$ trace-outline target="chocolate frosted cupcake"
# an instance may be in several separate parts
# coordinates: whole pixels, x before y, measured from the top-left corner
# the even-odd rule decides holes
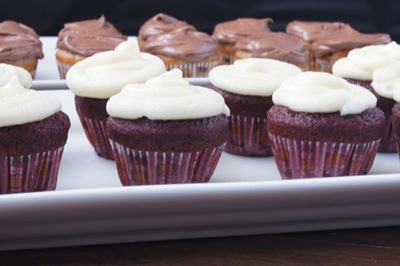
[[[19,82],[17,76],[14,76],[7,84],[0,88],[0,139],[0,194],[53,190],[56,188],[58,173],[64,146],[67,140],[70,123],[68,116],[61,111],[61,103],[59,100],[49,96],[44,93],[26,89]]]
[[[266,32],[262,33],[258,33],[239,39],[234,46],[235,53],[234,54],[234,60],[249,58],[266,58],[273,59],[293,64],[297,66],[304,71],[309,69],[309,53],[303,42],[298,38],[283,32]]]
[[[165,72],[166,70],[162,60],[155,56],[145,53],[140,52],[136,41],[126,41],[117,46],[113,51],[100,52],[81,61],[72,66],[66,76],[66,82],[69,88],[75,95],[75,103],[77,112],[87,137],[97,154],[102,157],[109,159],[113,159],[113,155],[106,131],[106,121],[108,117],[106,110],[106,103],[111,96],[119,92],[126,85],[132,83],[144,83],[150,78]]]
[[[221,64],[230,64],[234,62],[235,45],[239,39],[255,34],[267,32],[270,32],[269,23],[273,21],[271,18],[255,19],[257,18],[237,18],[239,19],[218,23],[215,27],[212,36],[217,40],[218,44],[218,51],[221,56]]]
[[[331,72],[332,66],[338,59],[345,57],[350,50],[368,45],[379,44],[386,44],[392,41],[388,34],[367,34],[361,33],[354,29],[348,24],[340,22],[313,22],[299,21],[295,20],[287,25],[286,30],[289,34],[296,36],[302,39],[309,50],[310,56],[310,70],[316,71]]]
[[[144,85],[138,84],[127,85],[120,93],[111,97],[107,104],[107,111],[110,116],[107,121],[107,130],[113,147],[116,165],[121,182],[124,186],[135,185],[193,183],[208,182],[215,169],[225,145],[227,138],[228,123],[226,117],[230,113],[221,95],[207,88],[191,85],[182,78],[182,71],[175,69],[147,81]]]
[[[33,78],[35,77],[38,61],[44,57],[42,49],[42,43],[40,40],[38,35],[35,30],[24,24],[8,20],[0,23],[0,62],[21,67],[27,70]]]
[[[367,174],[373,164],[378,148],[381,137],[381,128],[384,122],[384,113],[376,105],[376,97],[369,91],[359,86],[352,84],[341,78],[328,73],[316,72],[305,72],[288,79],[274,92],[273,97],[274,106],[267,112],[267,128],[274,157],[279,171],[283,179],[342,176]]]
[[[106,21],[105,17],[101,16],[99,19],[87,20],[65,24],[63,29],[59,32],[58,36],[56,56],[57,64],[59,70],[60,78],[64,79],[67,72],[71,66],[80,61],[99,52],[114,50],[117,45],[127,40],[127,36],[120,33],[110,22]]]
[[[221,65],[211,70],[209,75],[210,83],[210,88],[216,91],[222,95],[231,111],[231,115],[228,119],[229,123],[229,138],[225,150],[230,153],[247,156],[271,156],[272,153],[266,129],[267,120],[266,115],[267,110],[273,106],[272,97],[273,93],[285,79],[301,72],[299,68],[293,65],[279,61],[271,59],[250,58],[235,61],[232,65]]]
[[[145,22],[139,31],[139,44],[142,51],[150,53],[159,57],[164,61],[167,71],[176,68],[182,70],[184,77],[207,77],[210,70],[219,64],[219,56],[217,52],[217,43],[215,39],[206,33],[198,31],[195,27],[184,22],[180,22],[176,19],[164,14],[159,14]]]
[[[393,98],[393,89],[389,86],[393,86],[392,82],[396,82],[398,73],[390,66],[400,60],[400,46],[394,42],[386,45],[376,45],[366,46],[362,48],[355,49],[349,52],[348,56],[337,61],[333,66],[332,73],[345,79],[350,82],[361,86],[372,92],[377,98],[377,107],[381,109],[385,114],[385,122],[382,131],[382,138],[378,152],[387,152],[392,153],[397,152],[396,143],[392,133],[392,109],[396,102]]]

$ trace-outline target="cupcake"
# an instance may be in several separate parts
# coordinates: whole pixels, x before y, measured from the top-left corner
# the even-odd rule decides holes
[[[309,56],[308,51],[303,42],[298,38],[283,32],[266,32],[262,33],[258,33],[239,39],[234,46],[234,60],[249,58],[269,58],[293,64],[297,66],[304,71],[309,69]]]
[[[396,62],[396,63],[384,68],[377,71],[379,75],[380,70],[384,73],[390,73],[385,76],[390,78],[389,80],[384,80],[380,81],[390,92],[392,90],[393,98],[396,102],[392,109],[392,132],[393,138],[395,142],[399,156],[400,156],[400,88],[399,84],[400,84],[399,78],[400,78],[398,74],[400,70],[400,62]],[[385,77],[383,74],[382,77]]]
[[[216,24],[212,36],[217,40],[218,44],[218,51],[221,56],[221,64],[229,64],[233,63],[234,59],[234,54],[235,52],[234,47],[238,40],[244,37],[255,34],[259,33],[270,32],[269,23],[273,21],[271,18],[264,18],[260,19],[252,18],[237,18],[239,19],[227,21]]]
[[[61,102],[45,93],[27,89],[19,82],[17,76],[13,76],[8,83],[0,88],[0,139],[0,194],[41,191],[55,190],[57,182],[59,168],[70,125],[69,117],[61,111]]]
[[[38,61],[44,57],[42,49],[42,43],[40,40],[38,35],[35,30],[24,24],[7,20],[0,23],[0,62],[21,67],[27,70],[33,78],[35,77]]]
[[[207,33],[199,31],[192,26],[184,22],[176,22],[176,19],[163,14],[158,14],[145,23],[139,30],[139,37],[140,49],[145,52],[155,55],[161,58],[165,64],[167,71],[178,67],[183,73],[184,77],[207,77],[210,70],[219,64],[219,56],[217,50],[217,43],[215,39]],[[175,28],[171,29],[170,21],[174,21]],[[144,35],[143,32],[147,33],[152,32],[153,34]],[[166,28],[162,26],[166,24]],[[153,26],[154,30],[151,30]]]
[[[106,121],[108,117],[106,110],[106,103],[111,96],[119,92],[126,85],[132,83],[144,83],[150,78],[158,75],[166,71],[165,67],[161,59],[155,56],[145,53],[140,52],[136,40],[121,43],[112,51],[100,52],[77,63],[71,67],[66,76],[66,82],[68,87],[75,95],[75,104],[78,115],[88,140],[91,144],[98,155],[108,159],[113,159],[113,153],[108,138],[106,130]]]
[[[347,54],[350,50],[368,45],[381,44],[386,44],[392,41],[388,34],[367,34],[361,33],[354,29],[348,24],[340,22],[309,22],[296,20],[289,23],[286,28],[286,32],[302,39],[309,50],[310,58],[310,70],[327,72],[331,73],[332,65],[339,59],[347,56]]]
[[[114,50],[117,45],[127,40],[127,36],[120,33],[110,22],[106,21],[105,17],[101,16],[99,19],[87,20],[76,22],[67,23],[60,31],[58,35],[57,48],[55,56],[61,80],[64,79],[67,72],[71,66],[80,61],[99,52]]]
[[[378,152],[384,152],[393,153],[397,152],[396,143],[392,133],[392,124],[391,120],[392,114],[392,109],[396,102],[393,98],[393,91],[388,89],[385,85],[382,85],[382,79],[386,79],[386,84],[389,79],[396,79],[395,75],[389,75],[390,72],[381,71],[395,62],[400,62],[400,46],[394,42],[389,43],[391,44],[381,45],[376,45],[366,46],[362,48],[355,49],[349,52],[348,56],[337,61],[333,66],[332,70],[333,74],[344,78],[350,82],[361,86],[372,92],[377,98],[377,107],[381,109],[385,114],[385,122],[382,131],[382,138]]]
[[[375,159],[381,137],[381,128],[385,122],[384,114],[376,105],[377,98],[369,91],[360,86],[352,84],[341,78],[328,73],[318,72],[303,72],[284,81],[272,96],[274,104],[267,113],[267,128],[273,153],[277,167],[283,179],[289,179],[342,176],[361,175],[368,173]]]
[[[132,84],[125,86],[121,92],[111,97],[107,104],[107,111],[110,116],[107,121],[107,129],[113,149],[120,182],[125,186],[136,185],[190,183],[208,182],[212,176],[226,143],[228,126],[227,118],[229,111],[221,95],[207,88],[191,85],[182,78],[182,71],[175,69],[151,79],[144,84]]]
[[[223,65],[216,67],[210,71],[209,77],[210,81],[210,88],[221,94],[224,98],[226,103],[231,110],[231,114],[228,118],[229,124],[229,137],[224,151],[234,154],[246,156],[271,156],[272,152],[266,130],[266,125],[267,121],[266,114],[267,110],[273,106],[272,94],[286,78],[300,73],[301,69],[291,64],[272,59],[250,58],[235,61],[232,65]]]

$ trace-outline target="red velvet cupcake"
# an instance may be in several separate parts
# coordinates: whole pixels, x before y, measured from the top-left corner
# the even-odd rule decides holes
[[[227,138],[228,123],[226,117],[229,113],[229,109],[225,104],[222,96],[207,88],[192,86],[182,78],[182,72],[176,69],[149,80],[145,85],[135,84],[128,85],[118,94],[110,98],[107,104],[107,111],[110,116],[107,121],[107,129],[114,152],[115,161],[121,183],[125,186],[137,185],[188,183],[208,182],[212,176],[225,145]]]
[[[275,160],[279,171],[283,179],[289,179],[338,176],[357,175],[367,174],[373,164],[381,137],[381,128],[384,122],[384,113],[376,106],[376,98],[372,93],[359,86],[350,84],[343,79],[327,73],[317,72],[305,72],[285,81],[273,94],[273,100],[275,104],[267,113],[267,128]]]

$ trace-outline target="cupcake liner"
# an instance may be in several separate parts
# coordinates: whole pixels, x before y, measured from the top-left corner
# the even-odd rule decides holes
[[[317,59],[319,58],[315,59],[314,63],[311,69],[314,71],[316,71],[332,73],[332,69],[333,65],[336,61],[334,61],[323,59]]]
[[[19,156],[0,156],[0,193],[3,194],[40,191],[48,191],[57,189],[56,187],[59,169],[64,147],[59,148],[54,150],[32,154]]]
[[[363,175],[368,173],[372,166],[380,143],[380,139],[365,143],[340,143],[317,141],[306,141],[290,139],[270,134],[269,136],[276,164],[283,179],[294,179],[320,177]]]
[[[96,153],[100,156],[107,159],[113,160],[114,158],[113,151],[111,145],[109,141],[108,136],[106,129],[106,124],[107,118],[103,119],[94,119],[83,117],[78,113],[83,128],[86,136],[88,140],[93,147]]]
[[[59,60],[56,60],[59,74],[60,78],[61,79],[65,79],[66,75],[66,74],[71,67],[72,65],[60,62]]]
[[[392,115],[386,113],[385,116],[385,122],[383,126],[381,127],[383,128],[382,133],[382,137],[378,150],[378,152],[387,153],[396,153],[397,151],[397,146],[396,141],[394,137],[392,123]]]
[[[208,77],[209,71],[213,68],[219,65],[219,60],[215,60],[217,61],[209,61],[193,63],[171,64],[165,64],[167,71],[177,68],[181,70],[184,78],[197,77]]]
[[[248,156],[272,156],[273,154],[269,143],[269,139],[268,134],[266,130],[266,117],[255,117],[243,116],[232,114],[228,117],[229,125],[229,137],[224,151],[234,154]]]
[[[204,183],[209,181],[216,167],[225,145],[225,144],[215,148],[207,148],[201,151],[193,152],[174,152],[152,151],[144,151],[129,148],[111,140],[110,142],[113,148],[116,165],[121,184],[124,186],[143,185],[166,184],[195,183]]]

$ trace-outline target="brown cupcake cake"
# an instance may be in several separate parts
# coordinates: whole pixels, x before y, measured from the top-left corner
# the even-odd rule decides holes
[[[114,50],[117,45],[127,40],[127,37],[118,31],[111,23],[106,20],[104,16],[102,16],[98,19],[94,19],[68,23],[64,25],[64,28],[60,30],[58,37],[56,55],[57,64],[60,76],[60,78],[64,79],[67,72],[71,66],[78,62],[99,52]]]
[[[384,44],[391,42],[391,37],[387,34],[367,34],[361,33],[353,28],[348,24],[341,22],[318,22],[300,21],[296,20],[289,23],[286,28],[286,32],[302,39],[309,51],[310,57],[310,70],[327,72],[331,73],[333,64],[339,59],[347,56],[348,52],[353,49],[362,47],[367,45]]]
[[[35,30],[28,26],[14,21],[7,20],[0,23],[0,62],[2,63],[9,64],[21,67],[27,70],[33,78],[35,77],[38,61],[44,57],[42,49],[42,43],[40,40],[38,35]]]
[[[289,179],[338,176],[361,175],[368,173],[374,161],[381,138],[381,128],[384,122],[384,113],[376,105],[376,97],[370,92],[359,86],[351,84],[345,80],[328,73],[316,72],[303,72],[298,75],[288,79],[274,92],[273,97],[274,106],[267,112],[267,128],[276,164],[283,179]]]
[[[164,14],[158,14],[143,24],[139,31],[139,44],[142,51],[155,55],[163,60],[167,70],[178,68],[183,72],[184,77],[207,77],[210,70],[219,64],[219,56],[217,50],[217,43],[215,39],[207,33],[198,31],[195,27],[185,22],[181,22],[176,19]]]
[[[221,95],[205,87],[193,86],[182,78],[182,71],[175,69],[151,79],[144,84],[134,84],[128,85],[119,93],[110,98],[107,104],[107,111],[110,116],[107,121],[107,129],[113,149],[116,165],[121,182],[124,186],[135,185],[193,183],[208,182],[212,176],[225,145],[227,138],[228,123],[226,118],[230,113]]]
[[[239,19],[227,21],[216,24],[212,36],[217,40],[218,44],[218,51],[221,56],[221,64],[229,64],[233,63],[235,50],[234,48],[238,40],[249,36],[255,34],[267,32],[270,32],[269,24],[273,21],[271,18],[264,18],[260,19],[252,18],[237,18]]]

